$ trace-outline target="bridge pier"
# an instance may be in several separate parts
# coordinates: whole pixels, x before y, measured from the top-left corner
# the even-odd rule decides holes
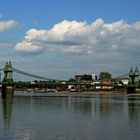
[[[3,85],[2,86],[2,99],[8,98],[12,98],[14,93],[14,88],[11,86],[5,84]]]
[[[136,89],[136,87],[134,86],[128,86],[127,91],[128,95],[129,94],[135,93]]]

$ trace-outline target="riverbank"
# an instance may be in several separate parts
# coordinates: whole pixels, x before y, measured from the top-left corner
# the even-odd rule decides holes
[[[119,96],[123,97],[128,96],[126,97],[130,97],[134,96],[132,97],[138,96],[136,97],[140,96],[140,93],[127,94],[126,92],[105,92],[101,91],[91,92],[71,92],[67,91],[57,92],[58,93],[53,92],[37,93],[29,93],[22,91],[18,91],[14,92],[14,97],[49,97],[53,98],[51,97],[58,98],[93,98],[108,97],[106,98],[111,97],[119,97],[117,96],[121,97]],[[0,95],[1,97],[1,92]]]
[[[61,91],[60,93],[62,93],[62,94],[118,94],[119,93],[119,94],[127,94],[127,92],[126,91],[102,91],[100,90],[100,91],[82,91],[82,92],[70,92],[70,91]],[[58,94],[56,93],[56,94]],[[59,92],[58,92],[59,93]]]
[[[80,91],[74,92],[66,91],[50,92],[34,92],[20,91],[16,91],[14,92],[14,96],[38,96],[53,97],[92,97],[100,95],[121,95],[136,96],[140,96],[140,93],[133,93],[129,94],[131,93],[128,94],[126,90],[96,90],[94,91]]]
[[[72,92],[66,91],[56,92],[52,92],[36,93],[30,93],[26,92],[22,91],[24,92],[19,91],[18,93],[17,90],[14,94],[14,96],[33,96],[37,97],[35,96],[46,97],[72,97],[77,98],[75,97],[83,98],[87,98],[96,97],[102,95],[100,96],[105,95],[109,96],[112,95],[128,95],[124,92],[110,92],[112,91],[108,92],[99,91],[93,92],[94,91],[86,92]]]

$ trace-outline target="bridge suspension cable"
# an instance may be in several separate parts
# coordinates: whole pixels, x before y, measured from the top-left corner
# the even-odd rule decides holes
[[[35,78],[44,80],[51,81],[55,80],[56,81],[61,81],[59,80],[51,79],[44,77],[33,74],[28,73],[17,69],[13,68],[13,71],[23,75]]]
[[[129,74],[127,72],[126,74],[120,75],[115,78],[121,79],[119,78],[129,78]]]
[[[13,72],[23,75],[33,78],[34,78],[47,81],[62,81],[60,80],[52,79],[41,76],[33,74],[26,72],[23,71],[15,68],[11,68],[13,69]],[[3,67],[1,70],[0,68],[0,72],[1,72],[5,69]],[[3,76],[2,75],[2,77],[3,77]],[[28,78],[27,77],[27,79],[28,79]]]

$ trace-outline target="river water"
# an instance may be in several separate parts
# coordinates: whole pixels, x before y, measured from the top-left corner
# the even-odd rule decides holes
[[[52,97],[46,94],[26,95],[21,93],[17,93],[11,100],[11,98],[4,100],[0,99],[0,140],[140,140],[140,96],[116,95],[103,95],[95,94],[90,97],[88,96],[84,97],[78,96],[76,97],[71,95],[67,97],[54,96]]]

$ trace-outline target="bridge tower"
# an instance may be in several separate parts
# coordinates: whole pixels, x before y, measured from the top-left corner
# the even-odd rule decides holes
[[[135,74],[135,83],[138,84],[139,82],[139,76],[140,76],[138,67],[136,65]]]
[[[133,68],[131,67],[129,72],[130,82],[133,86],[134,84],[134,79],[135,78],[134,74],[135,76]]]
[[[13,71],[11,62],[6,62],[4,69],[4,76],[2,88],[2,98],[4,99],[8,97],[12,97],[14,90],[14,88],[10,85],[13,83],[13,79],[12,72]]]
[[[140,78],[139,77],[140,75],[138,67],[136,65],[135,71],[131,66],[131,68],[129,72],[130,82],[130,84],[136,87],[139,87],[140,83]]]
[[[12,83],[13,81],[12,71],[13,71],[11,62],[8,63],[7,61],[4,68],[4,77],[3,82]]]
[[[136,66],[135,70],[133,70],[132,66],[129,72],[130,81],[129,86],[127,90],[127,93],[135,93],[138,88],[139,90],[140,86],[140,75],[138,67]]]

